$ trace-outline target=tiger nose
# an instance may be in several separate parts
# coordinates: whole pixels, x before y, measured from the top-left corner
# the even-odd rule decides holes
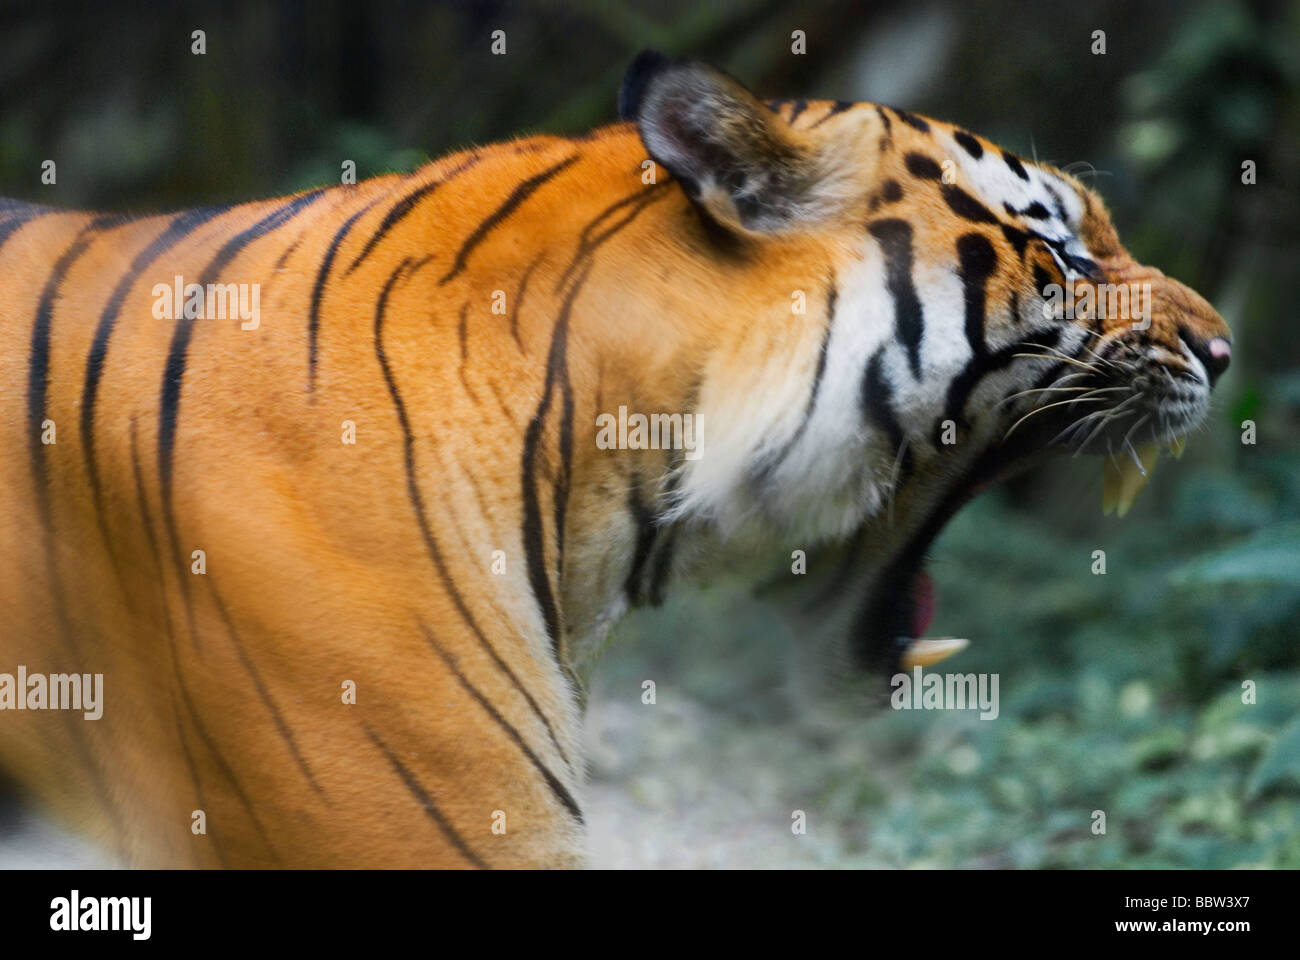
[[[1217,336],[1205,341],[1193,336],[1183,338],[1189,348],[1204,366],[1212,386],[1228,367],[1230,363],[1232,349],[1230,341],[1223,337]]]

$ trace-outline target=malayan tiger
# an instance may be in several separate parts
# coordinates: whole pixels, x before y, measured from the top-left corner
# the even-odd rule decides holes
[[[459,152],[416,170],[260,202],[143,217],[98,215],[7,201],[0,222],[0,675],[0,766],[25,796],[133,865],[535,867],[583,864],[583,687],[611,627],[630,606],[659,601],[674,578],[759,552],[853,543],[856,616],[845,642],[869,687],[901,664],[930,664],[963,644],[923,638],[931,602],[923,559],[943,524],[981,486],[1053,449],[1104,455],[1106,506],[1126,511],[1163,443],[1175,446],[1202,421],[1231,351],[1229,329],[1203,297],[1125,252],[1097,194],[1060,170],[1016,156],[959,127],[875,103],[759,100],[726,73],[647,51],[634,62],[618,95],[622,121],[576,138],[540,136]],[[51,674],[103,675],[102,716],[46,708],[70,688]],[[1115,311],[1107,288],[1146,291]],[[665,442],[636,442],[647,418]]]

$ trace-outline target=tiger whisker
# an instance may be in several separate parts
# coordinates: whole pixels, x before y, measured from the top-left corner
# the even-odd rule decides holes
[[[1012,356],[1019,357],[1040,359],[1070,363],[1090,372],[1095,373],[1096,371],[1094,367],[1076,359],[1063,356],[1054,356],[1050,354],[1017,353]]]
[[[1107,398],[1101,397],[1092,398],[1085,396],[1059,401],[1036,408],[1023,416],[1013,424],[1011,428],[1004,434],[1003,440],[1007,439],[1018,426],[1034,415],[1059,406],[1077,403],[1103,403],[1108,402]]]
[[[1119,386],[1102,388],[1083,386],[1050,386],[1023,390],[1007,396],[996,405],[1000,406],[1017,398],[1033,393],[1052,392],[1077,392],[1084,391],[1089,394],[1122,391],[1129,389],[1128,387]]]

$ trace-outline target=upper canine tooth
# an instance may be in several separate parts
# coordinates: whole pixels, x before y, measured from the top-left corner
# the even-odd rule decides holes
[[[1117,515],[1122,518],[1127,514],[1136,498],[1148,481],[1158,458],[1158,446],[1153,443],[1145,443],[1136,447],[1136,457],[1132,459],[1122,459],[1119,466],[1120,472],[1120,481],[1117,499]]]
[[[1176,459],[1181,458],[1185,450],[1186,444],[1186,437],[1179,437],[1170,440],[1168,443],[1168,448],[1171,455]]]

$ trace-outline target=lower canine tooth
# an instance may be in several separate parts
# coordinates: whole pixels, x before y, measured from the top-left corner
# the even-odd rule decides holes
[[[927,667],[939,662],[965,649],[969,644],[968,639],[946,637],[944,638],[930,638],[914,640],[904,652],[901,658],[901,664],[905,669],[910,670],[918,666]]]

